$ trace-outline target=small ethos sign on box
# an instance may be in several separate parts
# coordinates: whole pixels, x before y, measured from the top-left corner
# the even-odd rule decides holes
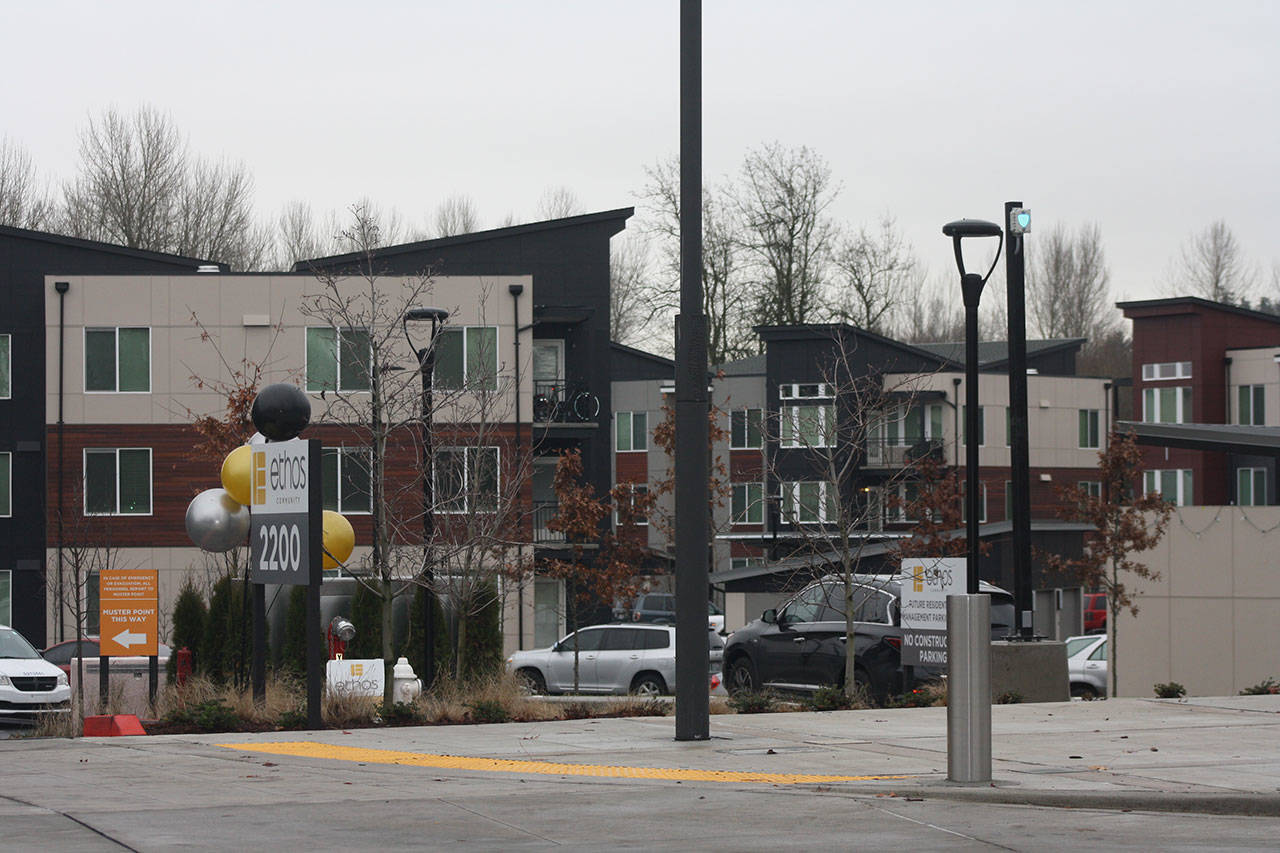
[[[902,560],[901,571],[903,577],[899,604],[902,630],[901,664],[905,666],[924,666],[945,667],[947,663],[947,595],[964,594],[967,587],[966,558],[923,557]]]
[[[384,662],[380,659],[364,660],[339,659],[327,661],[326,680],[328,692],[340,696],[362,696],[383,697],[385,685]]]

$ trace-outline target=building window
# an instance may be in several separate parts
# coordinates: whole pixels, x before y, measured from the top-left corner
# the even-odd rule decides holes
[[[150,329],[145,327],[113,327],[109,328],[86,328],[84,333],[85,357],[85,391],[90,392],[150,392]]]
[[[735,409],[731,414],[731,449],[755,449],[762,447],[762,436],[763,410],[758,408]]]
[[[835,446],[835,405],[795,405],[781,407],[780,418],[781,446],[786,447],[822,447]]]
[[[1007,447],[1011,446],[1012,428],[1012,411],[1010,406],[1004,406],[1005,416],[1005,446]]]
[[[0,337],[0,399],[11,399],[11,380],[11,336],[3,333]]]
[[[627,502],[630,506],[631,511],[630,516],[632,523],[638,526],[645,526],[649,524],[647,516],[642,508],[637,508],[635,498],[639,495],[647,496],[649,489],[648,484],[618,484],[627,487],[619,490],[619,500]],[[614,518],[615,526],[621,524],[619,513],[615,509]]]
[[[985,523],[987,520],[987,483],[979,481],[979,487],[978,508],[979,506],[978,519],[979,523]],[[967,481],[961,481],[961,495],[962,521],[967,522],[968,518]]]
[[[791,399],[816,399],[833,397],[832,388],[825,383],[784,383],[779,386],[779,397],[784,400]]]
[[[870,433],[873,439],[877,439],[890,446],[913,446],[924,440],[941,440],[943,436],[943,411],[941,405],[929,404],[890,409],[881,416],[873,417]]]
[[[912,482],[898,483],[889,497],[886,520],[897,522],[917,521],[917,511],[920,500],[920,487],[919,482]]]
[[[1267,505],[1266,468],[1238,468],[1237,473],[1237,488],[1236,503],[1240,506],[1256,506]]]
[[[1102,498],[1102,485],[1101,481],[1079,481],[1078,486],[1085,494],[1091,497],[1098,498]]]
[[[1004,480],[1004,516],[1005,520],[1012,520],[1013,512],[1013,505],[1012,484],[1010,480]]]
[[[730,563],[732,569],[743,569],[751,567],[761,566],[765,565],[765,559],[762,557],[732,557]]]
[[[835,519],[837,514],[832,500],[833,494],[829,492],[827,481],[801,481],[782,484],[783,520],[789,523],[820,523]]]
[[[152,452],[150,448],[126,448],[104,449],[84,449],[84,514],[89,515],[150,515],[152,502]]]
[[[440,330],[436,338],[433,383],[437,388],[448,389],[495,390],[497,386],[498,344],[497,326],[473,326],[459,327],[449,326]]]
[[[979,447],[985,446],[985,421],[984,408],[979,406],[977,412],[977,443]],[[962,443],[967,445],[968,441],[968,424],[967,405],[961,405],[961,414]]]
[[[615,425],[616,441],[616,450],[620,452],[631,451],[644,451],[648,449],[647,436],[647,412],[617,412]]]
[[[1151,363],[1142,365],[1142,377],[1144,381],[1157,381],[1175,379],[1186,379],[1192,377],[1192,362],[1187,361],[1183,362]]]
[[[0,570],[0,625],[12,626],[12,570]]]
[[[10,517],[12,513],[12,453],[3,451],[0,455],[0,517]]]
[[[763,524],[763,484],[756,482],[752,483],[737,483],[732,485],[732,519],[734,524]]]
[[[1193,499],[1193,478],[1191,469],[1167,469],[1165,470],[1151,470],[1144,472],[1144,492],[1160,494],[1165,500],[1178,506],[1192,505]]]
[[[435,454],[434,479],[435,510],[444,513],[492,512],[497,511],[499,482],[499,449],[495,447],[464,448],[460,447],[440,448]]]
[[[371,473],[372,467],[372,454],[368,448],[329,448],[322,448],[322,474],[323,508],[341,513],[362,514],[371,513],[372,503]]]
[[[1095,449],[1100,447],[1100,422],[1099,411],[1095,409],[1079,409],[1078,414],[1078,447],[1084,449]]]
[[[1152,388],[1144,389],[1143,404],[1144,402],[1143,421],[1151,423],[1189,423],[1193,421],[1192,412],[1192,388],[1188,386],[1178,386],[1174,387]]]
[[[1253,425],[1258,426],[1265,425],[1265,389],[1263,385],[1246,385],[1238,387],[1238,400],[1237,423],[1241,425]]]
[[[372,358],[370,335],[366,328],[352,328],[311,327],[306,329],[306,390],[310,392],[332,391],[347,392],[369,391],[370,387],[369,369]]]

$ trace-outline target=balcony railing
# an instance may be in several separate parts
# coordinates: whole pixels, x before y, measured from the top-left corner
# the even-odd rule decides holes
[[[533,539],[535,544],[550,544],[563,543],[566,541],[564,532],[549,529],[548,525],[556,515],[558,511],[558,501],[533,501]]]
[[[534,382],[533,421],[539,423],[575,423],[594,422],[600,414],[600,399],[584,386],[567,386],[562,382]]]
[[[907,466],[926,457],[932,457],[939,461],[943,459],[943,441],[939,439],[918,439],[909,443],[891,439],[867,439],[865,444],[866,452],[866,466],[871,467],[898,468]]]

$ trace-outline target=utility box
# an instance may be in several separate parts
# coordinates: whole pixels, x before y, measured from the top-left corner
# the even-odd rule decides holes
[[[992,701],[997,702],[1003,694],[1017,694],[1021,703],[1070,701],[1070,696],[1065,643],[1054,641],[996,641],[991,644],[991,689]]]

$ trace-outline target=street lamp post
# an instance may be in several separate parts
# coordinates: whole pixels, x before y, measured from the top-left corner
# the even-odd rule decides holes
[[[430,689],[435,679],[434,640],[434,608],[436,597],[432,586],[434,579],[430,551],[434,530],[433,493],[432,474],[433,467],[431,418],[432,414],[432,389],[435,360],[435,344],[439,329],[450,316],[446,310],[433,307],[414,307],[405,313],[402,323],[405,335],[418,360],[422,386],[421,394],[423,501],[424,601],[421,619],[423,628],[423,672],[419,674],[425,688]],[[430,338],[425,346],[417,349],[408,331],[409,321],[430,321]]]
[[[982,291],[995,266],[995,259],[986,275],[967,272],[962,247],[964,238],[1004,236],[1000,226],[987,221],[962,219],[944,225],[943,234],[952,238],[965,308],[966,338],[966,497],[967,594],[947,596],[948,672],[948,780],[974,784],[991,781],[990,656],[990,597],[979,593],[979,508],[978,309]]]

